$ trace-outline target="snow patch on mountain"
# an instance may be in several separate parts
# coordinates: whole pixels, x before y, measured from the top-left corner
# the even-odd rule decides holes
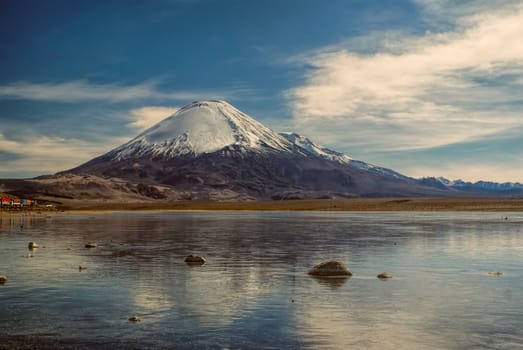
[[[405,180],[413,180],[408,177],[389,169],[373,165],[362,161],[356,160],[347,155],[316,144],[306,137],[290,132],[279,133],[295,145],[301,148],[308,154],[317,157],[333,161],[356,168],[361,170]]]
[[[178,156],[191,155],[196,156],[207,153],[212,153],[223,149],[229,146],[235,146],[255,152],[292,152],[292,145],[288,140],[269,129],[224,101],[211,100],[194,102],[184,107],[171,116],[150,128],[127,143],[115,149],[109,153],[112,159],[118,160],[146,156],[173,158]]]
[[[460,179],[456,180],[450,180],[443,177],[438,177],[437,180],[441,183],[448,187],[457,188],[455,189],[464,188],[474,188],[487,190],[498,191],[506,191],[518,189],[523,189],[523,184],[516,182],[508,182],[500,183],[488,181],[467,182]]]
[[[443,177],[426,177],[418,179],[418,183],[423,185],[441,189],[449,189],[473,193],[496,194],[519,194],[523,193],[523,184],[516,182],[509,182],[501,183],[486,181],[468,182],[460,179],[456,180],[450,180]]]
[[[352,158],[342,153],[337,152],[316,144],[306,137],[300,135],[295,133],[288,132],[284,132],[279,134],[300,148],[310,155],[344,164],[346,164],[353,159]]]
[[[412,181],[413,179],[409,177],[397,172],[387,168],[377,166],[372,164],[357,160],[351,160],[348,165],[362,170],[386,176],[407,181]]]

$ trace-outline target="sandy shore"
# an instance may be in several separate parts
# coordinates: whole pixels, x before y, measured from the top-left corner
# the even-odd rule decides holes
[[[353,199],[329,199],[307,200],[264,201],[242,202],[184,201],[164,203],[160,202],[140,203],[87,203],[83,202],[71,203],[62,208],[68,211],[87,211],[91,212],[100,211],[139,210],[249,210],[276,211],[280,210],[303,211],[523,211],[523,199],[476,198],[355,198]]]

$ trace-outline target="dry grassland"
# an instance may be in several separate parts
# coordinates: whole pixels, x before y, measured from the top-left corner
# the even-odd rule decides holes
[[[353,199],[328,199],[306,200],[263,201],[241,202],[184,201],[170,202],[126,203],[101,203],[71,202],[62,209],[77,211],[81,210],[92,211],[139,210],[237,210],[278,211],[523,211],[523,199],[476,198],[355,198]]]

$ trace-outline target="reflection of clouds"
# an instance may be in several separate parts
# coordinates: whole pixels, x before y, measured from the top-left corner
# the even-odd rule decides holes
[[[500,249],[509,249],[512,251],[523,252],[523,247],[521,244],[521,236],[519,232],[515,232],[511,229],[506,231],[500,232],[500,227],[491,227],[491,230],[479,225],[472,230],[476,233],[468,232],[466,235],[454,234],[449,235],[447,249],[449,253],[465,255],[477,256],[478,253],[485,254],[498,253]]]
[[[214,265],[192,266],[185,265],[182,260],[173,274],[168,274],[160,267],[137,268],[134,281],[126,281],[129,285],[129,297],[135,312],[141,315],[148,315],[147,319],[161,320],[174,315],[195,319],[203,324],[213,327],[226,327],[244,315],[254,304],[263,291],[263,281],[270,277],[260,275],[259,267],[253,266],[236,266],[229,268]]]
[[[422,313],[403,310],[380,309],[377,304],[375,309],[371,308],[363,302],[344,300],[327,300],[310,295],[310,300],[303,300],[297,304],[296,317],[296,327],[305,341],[315,344],[314,348],[329,349],[347,349],[351,348],[380,349],[423,349],[448,348],[449,344],[444,345],[444,339],[426,333],[422,327],[428,316]]]
[[[154,314],[160,318],[164,318],[171,309],[175,307],[175,301],[170,292],[160,281],[158,284],[151,285],[151,283],[144,280],[145,281],[138,282],[132,290],[130,297],[134,306],[139,310],[141,314]]]
[[[500,250],[505,250],[511,253],[519,253],[523,252],[523,247],[521,244],[521,234],[523,231],[521,228],[521,217],[516,217],[510,216],[510,220],[505,221],[503,218],[507,215],[503,213],[482,213],[480,221],[476,215],[468,218],[464,215],[458,219],[450,220],[446,218],[440,221],[435,221],[431,224],[425,223],[415,227],[416,235],[412,235],[408,242],[411,249],[429,251],[431,256],[435,254],[433,250],[435,243],[444,247],[443,253],[460,259],[464,257],[476,258],[479,254],[484,257],[487,255],[497,256]]]
[[[188,267],[187,272],[182,290],[177,294],[180,299],[180,305],[184,307],[187,311],[204,322],[214,326],[226,326],[232,323],[236,319],[242,316],[242,312],[249,309],[249,304],[253,303],[261,294],[263,288],[262,283],[266,276],[260,276],[259,267],[254,266],[234,268],[221,271],[208,269],[204,266],[202,267]]]

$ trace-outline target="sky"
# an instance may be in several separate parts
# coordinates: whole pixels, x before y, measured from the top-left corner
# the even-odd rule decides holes
[[[320,144],[366,162],[390,168],[412,177],[441,176],[451,179],[523,182],[523,1],[499,0],[161,0],[150,1],[116,0],[71,1],[67,0],[0,0],[0,178],[21,178],[49,174],[75,167],[122,144],[190,102],[205,99],[223,99],[277,132],[294,131]]]

